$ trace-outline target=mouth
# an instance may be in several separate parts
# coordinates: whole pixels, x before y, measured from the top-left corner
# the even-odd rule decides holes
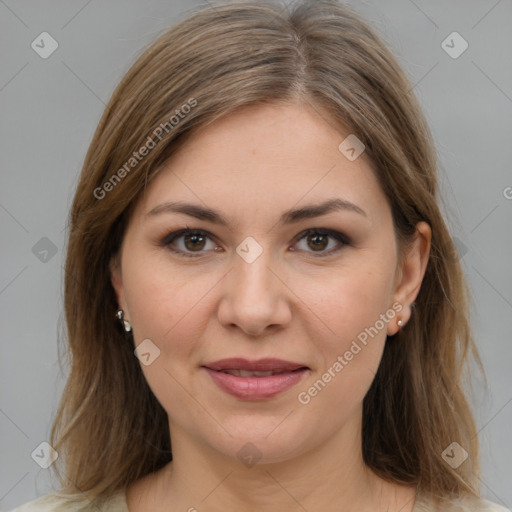
[[[279,375],[285,373],[290,373],[286,370],[281,370],[259,371],[252,371],[240,369],[235,369],[231,370],[225,369],[227,370],[219,370],[220,372],[241,377],[267,377],[275,375]],[[298,371],[302,368],[300,368],[291,371]]]
[[[203,366],[212,370],[226,372],[248,372],[264,374],[274,374],[293,371],[303,368],[308,368],[307,366],[299,363],[273,358],[268,358],[251,361],[243,358],[230,358],[208,363]]]
[[[241,358],[231,358],[209,363],[202,366],[221,390],[235,397],[247,400],[258,400],[270,398],[283,392],[297,384],[310,369],[303,364],[276,359],[263,359],[252,361]]]

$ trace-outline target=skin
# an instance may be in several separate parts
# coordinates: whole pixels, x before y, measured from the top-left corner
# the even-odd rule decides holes
[[[416,490],[380,479],[364,465],[361,449],[362,403],[377,370],[387,336],[398,332],[397,320],[408,321],[425,272],[430,249],[431,229],[424,221],[417,225],[417,237],[400,266],[390,208],[365,154],[350,162],[337,148],[349,132],[342,133],[306,104],[282,104],[246,108],[202,128],[167,164],[147,188],[130,219],[119,257],[111,263],[112,282],[121,308],[132,325],[135,346],[148,337],[160,349],[160,356],[142,370],[154,394],[168,413],[174,462],[131,485],[126,492],[130,512],[193,510],[224,511],[369,511],[411,512]],[[299,384],[275,397],[255,402],[236,398],[219,389],[200,365],[235,355],[249,359],[272,357],[298,362],[310,368]],[[366,327],[371,326],[398,301],[402,308],[307,405],[299,402],[296,396],[317,381]],[[283,211],[321,202],[335,196],[353,202],[366,212],[366,217],[351,211],[337,211],[288,225],[277,224]],[[218,210],[229,222],[228,228],[178,213],[145,214],[165,201],[183,201]],[[173,246],[198,257],[180,256],[160,243],[169,233],[185,228],[206,230],[212,237],[187,242],[182,236]],[[344,245],[329,237],[316,241],[298,235],[308,228],[332,229],[348,236],[352,244]],[[236,247],[250,235],[264,251],[250,264],[237,254]],[[250,441],[262,455],[256,466],[244,465],[236,453]],[[326,257],[320,256],[338,246],[342,248]]]

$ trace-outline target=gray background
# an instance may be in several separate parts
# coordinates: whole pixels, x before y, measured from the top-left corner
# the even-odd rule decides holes
[[[50,483],[49,470],[39,468],[30,455],[47,437],[67,371],[57,364],[57,332],[62,329],[62,282],[67,216],[77,178],[91,137],[113,88],[145,45],[200,2],[196,1],[39,1],[0,0],[0,139],[2,143],[0,201],[1,256],[0,277],[1,350],[0,425],[1,436],[0,511],[5,511],[46,492]],[[511,456],[512,390],[510,372],[512,334],[512,187],[512,103],[512,4],[511,0],[451,1],[376,0],[368,2],[350,2],[383,36],[410,77],[431,126],[443,168],[440,177],[451,233],[456,238],[463,264],[475,298],[472,317],[476,338],[488,374],[488,389],[480,378],[473,380],[477,398],[475,406],[483,457],[482,491],[485,497],[508,507],[512,507],[512,473]],[[30,46],[42,31],[48,31],[60,46],[51,56],[43,60]],[[455,30],[470,44],[464,53],[453,60],[440,45]]]

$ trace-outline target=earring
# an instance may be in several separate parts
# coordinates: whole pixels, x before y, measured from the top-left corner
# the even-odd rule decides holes
[[[132,327],[129,321],[123,319],[123,317],[124,313],[122,309],[119,309],[116,314],[117,319],[118,319],[122,322],[124,326],[124,330],[127,332],[131,332],[132,331]]]
[[[402,320],[400,318],[397,322],[398,326],[401,327],[404,325]]]

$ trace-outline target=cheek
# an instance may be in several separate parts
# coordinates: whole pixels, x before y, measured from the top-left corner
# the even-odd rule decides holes
[[[185,411],[199,423],[204,422],[203,412],[190,397],[187,384],[196,365],[198,344],[204,325],[205,309],[201,299],[209,288],[207,278],[192,280],[183,273],[173,271],[171,276],[169,266],[158,263],[139,265],[135,262],[127,268],[125,284],[126,296],[132,319],[135,347],[148,338],[157,348],[158,356],[148,365],[141,363],[141,368],[149,386],[166,411],[172,411],[173,416],[179,417]]]
[[[308,296],[308,305],[313,313],[309,336],[314,343],[317,356],[315,378],[321,380],[316,387],[322,390],[323,400],[333,401],[344,406],[362,399],[372,382],[381,358],[387,335],[387,325],[394,315],[390,302],[394,272],[394,267],[376,261],[363,266],[364,259],[360,259],[358,265],[345,268],[326,279],[318,282],[313,294],[310,289]],[[308,291],[305,285],[302,294]]]
[[[351,287],[351,281],[343,279],[343,282],[331,286],[331,294],[321,303],[323,307],[318,310],[318,314],[329,328],[328,332],[319,322],[309,333],[309,337],[315,344],[315,370],[308,382],[299,389],[298,401],[306,407],[304,411],[309,417],[325,415],[326,411],[336,416],[337,420],[331,426],[333,430],[349,418],[356,408],[360,406],[373,381],[381,359],[386,340],[386,322],[379,316],[387,311],[382,298],[383,290],[377,289],[373,280],[370,295],[364,291],[359,280]],[[324,334],[315,336],[315,329],[317,334],[321,331]]]
[[[190,277],[187,272],[181,272],[170,264],[164,252],[141,251],[132,253],[123,264],[124,284],[127,302],[134,325],[141,336],[160,339],[179,322],[200,298],[199,290],[196,285],[191,286]]]
[[[392,266],[386,267],[382,265],[364,265],[360,262],[359,266],[346,267],[322,279],[315,282],[315,286],[311,288],[311,279],[305,281],[300,293],[306,298],[306,302],[317,319],[319,326],[323,323],[326,331],[336,340],[348,340],[354,338],[366,328],[372,327],[391,306],[392,288],[394,274]],[[385,332],[386,328],[382,329],[382,322],[378,322],[377,327]]]
[[[172,266],[164,256],[152,257],[145,254],[145,263],[137,264],[138,259],[134,258],[132,264],[127,266],[125,289],[132,322],[135,344],[138,345],[143,339],[149,339],[155,343],[160,350],[159,364],[182,374],[188,371],[199,361],[198,346],[211,315],[211,305],[209,301],[216,284],[222,276],[206,272],[198,272],[190,269],[181,270],[176,265]]]

